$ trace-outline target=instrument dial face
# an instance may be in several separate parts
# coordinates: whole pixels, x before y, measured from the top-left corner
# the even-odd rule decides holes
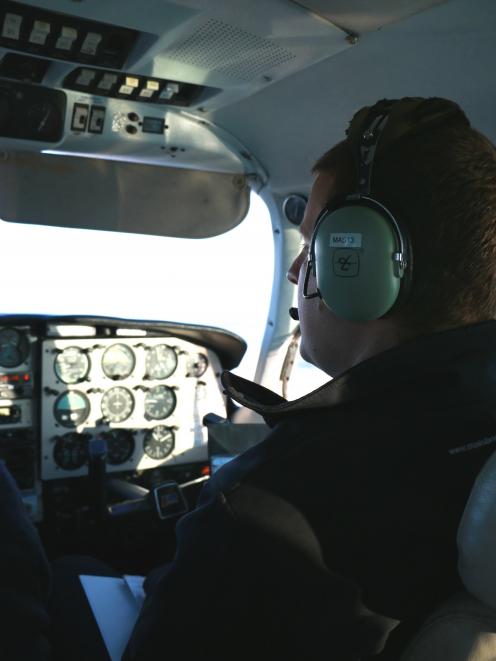
[[[159,425],[146,432],[143,443],[144,452],[152,459],[161,460],[167,457],[174,450],[175,436],[172,428],[163,425]]]
[[[123,387],[114,387],[105,392],[101,401],[101,410],[104,417],[108,422],[119,423],[127,419],[132,413],[134,409],[134,398],[131,392],[127,389]]]
[[[0,330],[0,366],[7,368],[17,367],[26,360],[29,352],[29,342],[25,334],[13,328],[4,328]]]
[[[90,367],[90,361],[87,354],[77,347],[68,347],[58,354],[55,360],[54,368],[57,378],[64,383],[69,384],[74,384],[83,381],[88,375]]]
[[[116,429],[104,434],[104,437],[107,442],[107,460],[110,465],[118,465],[124,463],[129,460],[133,453],[135,445],[132,433],[126,430],[118,430]]]
[[[163,385],[152,387],[146,394],[144,404],[146,418],[160,420],[166,418],[171,415],[175,408],[177,403],[175,392],[167,386]]]
[[[73,432],[69,432],[60,437],[57,437],[53,452],[54,461],[57,465],[65,470],[75,470],[82,467],[87,461],[88,457],[88,444],[87,435]]]
[[[207,356],[202,353],[195,354],[191,354],[188,359],[187,376],[199,378],[205,373],[208,367],[209,363]]]
[[[104,353],[102,359],[102,369],[105,375],[110,378],[116,380],[127,378],[133,372],[135,365],[135,355],[131,348],[123,344],[113,344]]]
[[[173,374],[177,367],[178,360],[177,355],[174,349],[164,344],[161,344],[154,347],[147,351],[146,358],[146,372],[148,377],[152,379],[163,379],[167,378]]]
[[[54,415],[57,422],[64,427],[74,428],[83,423],[88,418],[90,411],[90,403],[85,394],[79,391],[73,390],[62,393],[55,402],[54,407]]]

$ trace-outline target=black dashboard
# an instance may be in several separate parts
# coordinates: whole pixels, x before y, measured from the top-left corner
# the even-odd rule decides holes
[[[240,360],[247,346],[240,338],[222,330],[190,325],[97,318],[3,317],[0,321],[0,454],[17,480],[27,507],[35,521],[42,521],[48,506],[47,496],[56,486],[65,485],[66,489],[85,479],[88,473],[88,449],[91,439],[105,439],[107,448],[106,473],[138,482],[159,472],[161,481],[171,471],[193,477],[204,470],[207,460],[207,436],[202,421],[207,412],[226,417],[226,405],[219,379],[221,370],[233,368]]]

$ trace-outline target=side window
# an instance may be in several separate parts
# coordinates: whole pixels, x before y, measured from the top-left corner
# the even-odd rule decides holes
[[[286,388],[286,395],[287,399],[292,400],[297,399],[314,390],[331,380],[331,377],[313,365],[305,361],[299,354],[299,345],[294,358],[294,362]]]

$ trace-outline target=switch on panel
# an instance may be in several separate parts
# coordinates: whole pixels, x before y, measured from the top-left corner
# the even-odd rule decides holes
[[[29,42],[35,44],[43,46],[45,43],[50,33],[51,27],[50,23],[43,21],[39,20],[35,20],[34,25],[29,37]]]
[[[149,98],[153,97],[154,94],[158,91],[160,86],[159,81],[147,80],[146,85],[140,92],[139,95],[140,97]]]
[[[102,35],[94,32],[89,32],[86,36],[82,45],[81,50],[82,53],[93,56],[96,55],[97,50],[100,43],[102,39]]]
[[[63,26],[59,37],[56,42],[56,49],[70,51],[73,45],[77,38],[78,34],[77,30],[71,27]]]
[[[96,71],[89,69],[81,69],[81,70],[75,82],[79,85],[87,87],[92,83],[96,76]]]
[[[5,16],[3,25],[2,30],[2,37],[17,40],[19,39],[21,26],[24,17],[16,14],[8,13]]]
[[[138,88],[140,83],[139,78],[131,76],[126,76],[125,81],[125,85],[126,85],[133,88]]]
[[[111,73],[104,73],[102,77],[97,86],[100,90],[111,90],[116,83],[118,79],[118,75]]]
[[[85,104],[75,103],[74,106],[71,124],[71,129],[74,131],[85,131],[88,122],[89,110],[89,106]]]
[[[91,111],[88,130],[90,133],[94,133],[99,134],[103,132],[104,125],[105,113],[106,109],[102,106],[92,106]]]
[[[121,85],[119,89],[119,94],[131,95],[134,91],[134,90],[138,88],[140,83],[139,78],[131,76],[126,76],[124,84]]]
[[[172,83],[167,83],[166,87],[164,88],[160,94],[159,98],[161,99],[168,100],[172,99],[173,96],[179,92],[179,84],[174,82]]]

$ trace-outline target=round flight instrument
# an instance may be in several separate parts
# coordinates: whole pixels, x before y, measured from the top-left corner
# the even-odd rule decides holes
[[[74,384],[83,381],[87,376],[90,369],[90,360],[87,354],[81,348],[74,346],[66,348],[57,355],[54,364],[54,370],[58,379],[64,383],[69,384]]]
[[[73,428],[85,422],[89,415],[90,411],[90,403],[86,395],[79,391],[73,390],[62,393],[57,399],[54,404],[54,416],[57,422],[64,427]]]
[[[175,438],[174,430],[168,426],[159,425],[146,432],[143,442],[143,450],[151,459],[161,460],[165,458],[174,450]]]
[[[101,410],[104,417],[108,422],[119,423],[127,419],[132,413],[134,409],[134,398],[132,394],[127,388],[121,387],[114,387],[105,392],[101,401]]]
[[[145,416],[148,419],[154,419],[158,420],[166,418],[171,415],[175,408],[177,402],[175,392],[169,387],[164,385],[160,385],[152,388],[146,393],[144,402]]]
[[[103,434],[103,436],[107,442],[107,460],[110,465],[119,465],[129,460],[134,451],[135,445],[133,436],[131,432],[127,430],[115,429]]]
[[[53,453],[54,460],[57,465],[65,470],[75,470],[82,467],[87,461],[88,457],[88,435],[71,432],[60,437],[56,437]]]
[[[2,328],[0,331],[0,366],[7,368],[11,368],[16,367],[25,361],[29,353],[29,342],[27,336],[22,332],[14,328]]]
[[[163,379],[167,378],[173,374],[177,367],[178,360],[177,355],[174,349],[164,344],[160,344],[148,350],[146,356],[146,374],[151,379]]]
[[[107,348],[102,357],[102,369],[105,375],[110,378],[116,380],[127,378],[133,372],[135,365],[135,356],[133,350],[125,344],[114,344]]]
[[[204,374],[207,369],[209,364],[207,356],[202,353],[196,353],[189,356],[187,364],[187,376],[199,378]]]

